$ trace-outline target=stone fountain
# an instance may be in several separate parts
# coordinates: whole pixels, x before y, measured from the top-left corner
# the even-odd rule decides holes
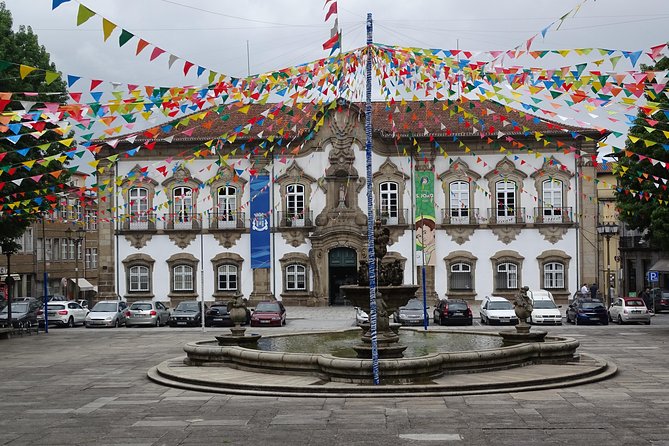
[[[246,300],[241,295],[237,295],[233,301],[228,302],[228,310],[231,319],[234,325],[230,330],[230,333],[221,335],[215,337],[219,345],[224,346],[236,345],[239,346],[252,346],[257,344],[257,342],[262,336],[258,334],[245,335],[246,328],[242,327],[241,325],[247,318],[247,313]]]
[[[374,236],[374,251],[377,263],[377,288],[376,297],[377,319],[377,339],[378,355],[379,359],[394,358],[402,358],[406,346],[399,344],[399,336],[396,330],[389,324],[389,317],[400,307],[406,304],[410,299],[414,298],[419,285],[409,285],[403,284],[404,272],[400,261],[388,262],[383,263],[383,258],[386,254],[389,240],[389,229],[382,226],[381,221],[377,220],[375,225]],[[371,315],[370,310],[370,294],[368,262],[362,260],[359,267],[357,285],[345,285],[340,287],[348,300]],[[372,339],[371,324],[364,324],[361,339],[362,343],[354,348],[359,358],[372,358]]]
[[[543,342],[548,332],[539,330],[532,332],[530,331],[531,325],[527,323],[527,318],[529,318],[533,310],[533,304],[528,295],[529,286],[523,286],[513,302],[514,306],[514,311],[519,320],[514,330],[508,330],[500,331],[500,335],[503,339],[505,345],[511,345],[530,342]]]

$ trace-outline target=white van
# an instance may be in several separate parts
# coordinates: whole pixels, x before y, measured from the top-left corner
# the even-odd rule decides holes
[[[531,324],[543,324],[562,325],[562,315],[559,308],[561,307],[555,304],[552,294],[546,290],[528,290],[528,295],[532,300],[534,308],[527,322]]]

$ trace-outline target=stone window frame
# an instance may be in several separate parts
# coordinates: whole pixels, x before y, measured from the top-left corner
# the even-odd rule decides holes
[[[228,252],[222,252],[213,257],[211,260],[213,270],[214,284],[213,290],[214,288],[213,296],[215,300],[225,300],[234,298],[241,294],[242,286],[242,268],[244,260],[239,254]],[[218,268],[223,265],[234,265],[237,269],[237,290],[219,290],[218,285]]]
[[[147,212],[149,216],[155,212],[154,201],[155,194],[159,183],[155,180],[145,175],[138,163],[129,172],[124,178],[120,185],[123,199],[125,204],[124,212],[128,217],[123,221],[131,219],[129,209],[131,200],[130,197],[130,191],[133,189],[142,188],[147,189]],[[155,222],[155,217],[153,218],[149,217],[149,221],[154,220]]]
[[[282,285],[281,283],[282,291],[281,296],[291,298],[302,298],[310,296],[311,263],[307,254],[296,252],[287,252],[279,261],[281,269]],[[287,268],[292,265],[299,265],[305,268],[305,289],[301,290],[287,290]]]
[[[388,183],[393,183],[397,184],[397,196],[398,200],[397,205],[398,218],[396,224],[404,225],[408,223],[407,220],[408,216],[405,215],[404,198],[406,188],[406,184],[410,177],[402,172],[395,163],[390,160],[390,158],[386,158],[386,160],[381,164],[376,172],[372,175],[373,189],[375,208],[375,212],[379,213],[381,209],[381,189],[381,184]]]
[[[129,297],[135,300],[153,300],[154,296],[153,291],[153,281],[155,260],[148,255],[139,253],[137,254],[133,254],[125,258],[122,262],[124,266],[125,275],[126,293],[125,298]],[[130,291],[130,268],[135,266],[142,266],[148,268],[149,272],[149,281],[148,279],[149,289],[146,291]]]
[[[306,173],[295,160],[286,170],[284,174],[276,178],[275,184],[279,186],[279,192],[281,203],[281,216],[285,218],[288,216],[286,193],[287,186],[293,184],[298,184],[304,186],[304,207],[303,211],[304,215],[305,225],[311,226],[312,217],[311,216],[311,201],[313,193],[313,188],[318,181]],[[279,223],[279,226],[291,226],[287,220],[284,224]]]
[[[510,250],[503,250],[498,252],[490,258],[493,272],[493,288],[495,295],[497,295],[510,299],[514,298],[522,285],[522,272],[524,257],[516,251]],[[500,288],[498,285],[497,270],[499,265],[504,263],[511,263],[516,265],[517,269],[517,288]]]
[[[454,251],[444,258],[446,269],[446,283],[447,287],[446,298],[459,298],[473,300],[476,295],[476,266],[478,258],[471,253],[471,252],[459,250],[460,251]],[[468,264],[470,267],[472,289],[468,290],[452,290],[450,287],[450,282],[451,266],[460,263]]]
[[[568,209],[570,206],[568,199],[569,195],[568,191],[570,186],[571,180],[574,176],[574,174],[561,163],[553,156],[546,160],[541,168],[530,175],[531,178],[534,179],[536,192],[540,198],[539,202],[542,206],[538,206],[537,213],[535,216],[536,221],[543,222],[543,215],[539,212],[543,206],[544,201],[543,190],[543,185],[546,181],[555,180],[560,181],[562,186],[562,209]],[[570,213],[562,210],[562,223],[569,223],[572,219]]]
[[[553,263],[559,263],[563,265],[564,284],[564,288],[552,288],[548,289],[553,295],[555,299],[564,300],[570,299],[569,270],[571,258],[568,254],[560,250],[547,250],[537,256],[538,266],[538,271],[540,278],[540,288],[545,290],[544,269],[546,264]]]
[[[243,196],[247,182],[245,179],[235,174],[234,169],[228,166],[221,166],[214,177],[216,180],[210,183],[210,193],[212,200],[212,208],[214,213],[218,215],[218,192],[221,187],[230,186],[234,187],[236,191],[236,207],[235,211],[239,214],[241,219],[240,206],[243,201]]]
[[[203,185],[201,181],[191,175],[189,169],[182,165],[180,165],[173,171],[173,175],[166,179],[160,184],[163,186],[165,195],[170,202],[169,205],[169,213],[172,217],[175,213],[173,194],[174,189],[178,187],[183,187],[190,188],[192,193],[191,197],[192,203],[192,207],[191,214],[194,219],[197,214],[197,205],[199,192]]]
[[[197,287],[197,268],[200,261],[193,254],[181,252],[173,255],[166,261],[169,271],[169,283],[170,290],[167,296],[171,298],[177,297],[181,299],[186,299],[190,298],[195,299],[199,297]],[[192,290],[174,290],[174,271],[177,266],[181,266],[183,265],[190,266],[192,270],[192,281],[193,285]]]
[[[438,178],[441,182],[442,189],[445,197],[444,221],[450,221],[450,211],[452,207],[450,200],[450,185],[458,180],[469,184],[469,199],[470,223],[477,223],[481,214],[479,209],[476,207],[475,196],[475,189],[471,185],[482,177],[470,168],[468,164],[460,158],[456,158],[446,171],[440,174]]]
[[[497,208],[497,184],[502,181],[511,182],[515,184],[514,208],[519,212],[523,211],[521,190],[525,180],[528,176],[526,173],[518,169],[512,161],[505,157],[499,161],[495,167],[483,177],[488,181],[488,190],[490,191],[489,222],[496,225],[496,213],[491,215]],[[515,221],[525,221],[525,215],[516,215]],[[523,210],[526,214],[527,209]]]

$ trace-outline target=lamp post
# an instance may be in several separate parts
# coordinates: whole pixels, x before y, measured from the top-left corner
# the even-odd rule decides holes
[[[611,305],[610,284],[610,240],[613,235],[617,235],[619,231],[619,226],[615,223],[600,223],[597,227],[598,234],[603,236],[606,240],[606,260],[607,264],[605,281],[606,279],[606,293],[607,305]]]
[[[85,231],[81,226],[75,231],[68,227],[66,230],[67,237],[70,242],[74,242],[75,248],[74,256],[75,258],[75,293],[73,293],[73,300],[78,300],[79,296],[79,250],[81,244],[84,239]],[[72,237],[75,232],[76,236]]]

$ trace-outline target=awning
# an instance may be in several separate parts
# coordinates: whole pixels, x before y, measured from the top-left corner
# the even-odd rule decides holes
[[[649,271],[665,272],[669,272],[669,259],[659,259],[650,269],[649,267]]]
[[[80,279],[70,279],[72,282],[76,283],[80,291],[85,291],[96,290],[96,287],[87,280],[88,279],[82,278],[78,278]]]
[[[19,281],[21,280],[21,276],[18,274],[11,274],[11,276],[15,281]],[[7,278],[7,274],[6,273],[2,275],[0,275],[0,282],[4,283],[5,282]]]

